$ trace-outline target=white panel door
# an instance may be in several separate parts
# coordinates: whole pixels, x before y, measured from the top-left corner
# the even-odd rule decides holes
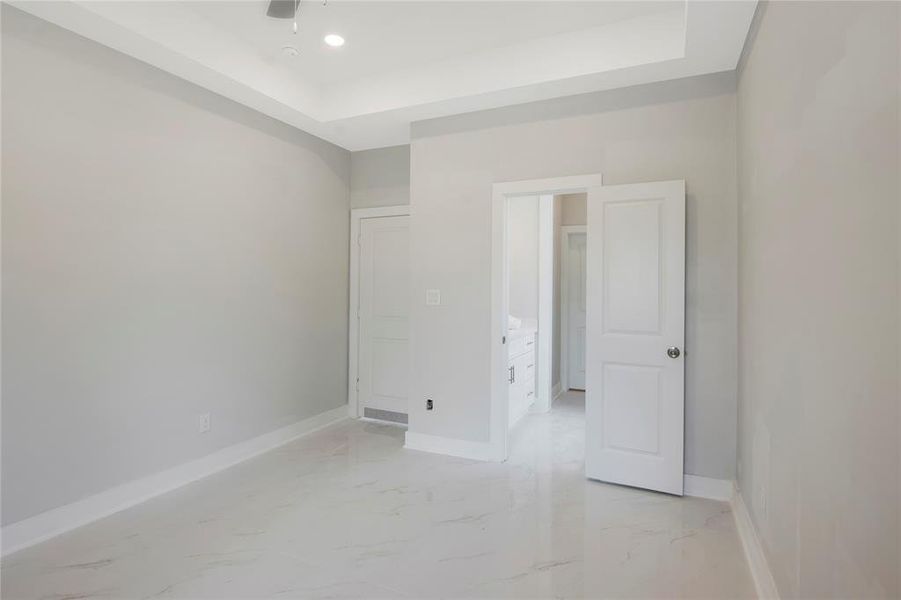
[[[409,357],[408,347],[409,335],[409,216],[394,216],[362,219],[360,227],[359,294],[359,364],[358,368],[360,415],[367,408],[407,413]]]
[[[681,495],[683,491],[684,383],[683,341],[684,336],[685,206],[684,181],[596,187],[588,190],[586,394],[586,474],[589,478]]]
[[[586,233],[573,233],[568,235],[567,261],[567,350],[567,384],[570,389],[585,390],[585,357],[586,321]]]

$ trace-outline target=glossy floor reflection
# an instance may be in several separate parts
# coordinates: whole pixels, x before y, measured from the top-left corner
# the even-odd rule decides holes
[[[347,421],[189,486],[4,559],[2,566],[3,598],[57,598],[444,597],[566,597],[725,598],[753,596],[753,587],[727,504],[713,501],[674,497],[588,481],[583,478],[583,394],[572,393],[559,400],[551,414],[526,416],[515,431],[510,461],[499,465],[402,450],[403,428]]]

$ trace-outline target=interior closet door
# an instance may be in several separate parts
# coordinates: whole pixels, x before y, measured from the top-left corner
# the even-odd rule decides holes
[[[359,363],[358,367],[360,415],[382,418],[375,410],[406,414],[408,409],[409,335],[409,215],[363,219],[360,228],[359,293]]]
[[[585,390],[585,353],[586,331],[586,233],[570,233],[567,237],[566,271],[567,277],[565,284],[567,288],[567,330],[566,334],[567,370],[567,385],[569,389]]]
[[[683,489],[684,383],[684,352],[685,190],[683,181],[596,187],[588,192],[586,390],[586,474],[589,478],[682,495]]]

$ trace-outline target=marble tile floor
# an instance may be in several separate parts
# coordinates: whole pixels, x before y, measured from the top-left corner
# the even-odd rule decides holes
[[[584,480],[583,474],[584,402],[581,393],[569,393],[559,400],[550,414],[525,416],[514,433],[510,460],[500,465],[403,450],[403,428],[347,420],[223,472],[3,559],[1,597],[70,600],[89,598],[504,598],[569,597],[613,598],[753,598],[754,589],[728,505],[704,499],[675,497]]]

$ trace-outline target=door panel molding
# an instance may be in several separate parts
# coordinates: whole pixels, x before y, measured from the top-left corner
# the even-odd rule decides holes
[[[350,260],[348,322],[348,403],[347,407],[348,415],[354,418],[362,417],[362,408],[359,404],[358,383],[359,359],[359,337],[360,249],[361,224],[363,220],[382,217],[407,216],[411,214],[410,205],[399,205],[394,206],[350,209],[350,220],[349,255]]]
[[[670,348],[684,349],[685,285],[685,184],[682,180],[598,187],[589,190],[587,252],[589,276],[587,283],[586,402],[586,474],[587,478],[683,495],[684,429],[684,352],[667,353]]]

